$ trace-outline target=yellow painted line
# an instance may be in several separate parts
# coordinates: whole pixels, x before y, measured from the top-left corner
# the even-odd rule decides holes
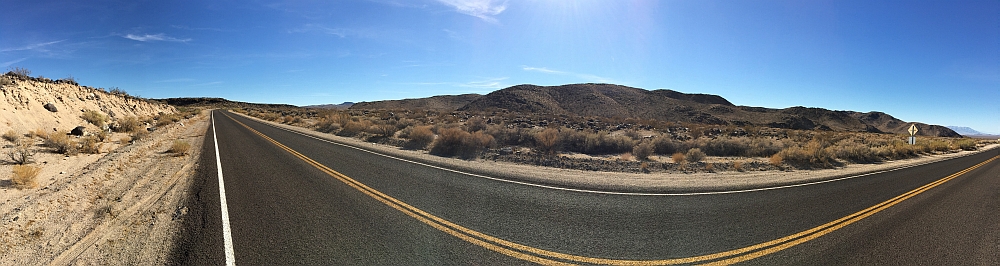
[[[587,257],[550,251],[512,242],[498,238],[458,225],[412,206],[365,185],[349,177],[329,168],[226,115],[228,117],[259,136],[333,177],[379,201],[441,231],[476,245],[513,257],[541,264],[557,265],[566,263],[548,259],[543,257],[580,263],[614,265],[666,265],[704,263],[711,265],[726,265],[746,261],[783,250],[808,241],[837,230],[872,215],[932,188],[1000,158],[999,155],[969,168],[930,183],[850,215],[792,235],[746,247],[723,252],[683,258],[656,260],[623,260]]]

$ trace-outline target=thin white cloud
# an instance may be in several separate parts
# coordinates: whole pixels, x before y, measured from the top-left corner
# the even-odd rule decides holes
[[[306,24],[301,27],[293,29],[288,31],[290,33],[296,33],[317,32],[325,34],[333,35],[337,36],[341,38],[352,37],[356,37],[369,38],[374,37],[377,35],[374,31],[348,28],[333,28],[315,24]]]
[[[164,80],[154,81],[154,83],[168,83],[187,82],[192,82],[196,80],[189,78],[178,78],[176,79],[170,79]]]
[[[493,17],[506,10],[507,5],[507,1],[502,2],[491,0],[438,0],[438,2],[455,8],[456,12],[476,17],[491,23],[498,23],[498,20]]]
[[[57,40],[59,41],[54,41],[41,43],[31,44],[28,45],[23,47],[11,48],[0,49],[0,52],[21,51],[30,50],[38,50],[45,51],[45,47],[54,44],[59,43],[64,41],[66,40]]]
[[[584,74],[550,69],[543,67],[538,67],[522,66],[522,70],[556,75],[561,75],[574,76],[581,79],[591,82],[602,83],[613,83],[613,80],[608,78],[598,76],[590,74]]]
[[[215,81],[213,82],[204,83],[192,85],[190,86],[206,86],[222,84],[224,82],[219,81]]]
[[[192,40],[191,38],[185,39],[181,39],[168,36],[162,33],[158,34],[143,34],[145,35],[128,34],[121,37],[129,39],[144,42],[158,41],[181,42],[188,42]]]
[[[22,61],[26,60],[28,58],[20,58],[22,59],[18,59],[10,61],[0,63],[0,67],[4,67],[5,68]]]

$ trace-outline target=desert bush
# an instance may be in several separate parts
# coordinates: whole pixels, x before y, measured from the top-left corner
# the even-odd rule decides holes
[[[658,137],[653,140],[654,151],[656,154],[667,155],[673,154],[678,152],[682,150],[682,144],[676,141],[670,139],[666,137]]]
[[[764,139],[756,138],[751,140],[748,148],[745,152],[744,156],[751,157],[769,157],[781,151],[784,147],[783,142],[770,139]]]
[[[719,138],[717,139],[711,139],[703,140],[701,144],[699,145],[701,150],[708,155],[715,156],[741,156],[746,154],[749,149],[749,140],[745,138],[734,139],[730,138]]]
[[[860,143],[842,143],[840,145],[831,147],[834,157],[854,163],[871,163],[880,161],[878,154],[868,146]]]
[[[773,155],[769,157],[769,163],[774,166],[780,166],[784,163],[784,159],[782,155],[783,154],[778,153]]]
[[[469,133],[459,128],[447,128],[440,131],[438,137],[430,151],[431,154],[449,157],[457,155],[462,158],[472,158],[476,156],[483,150],[491,145],[494,140],[492,136],[479,131],[473,133]]]
[[[527,144],[534,140],[533,135],[526,130],[521,128],[509,128],[498,126],[489,126],[486,131],[489,134],[495,138],[497,144],[508,146],[519,146]]]
[[[419,126],[415,127],[409,127],[410,129],[407,135],[409,139],[405,146],[406,148],[415,149],[424,149],[429,144],[434,141],[434,134],[431,130],[431,126]]]
[[[949,142],[944,140],[932,140],[928,142],[928,147],[930,151],[945,152],[949,151],[951,150]]]
[[[966,138],[955,141],[955,144],[959,149],[967,151],[973,151],[977,149],[976,141],[972,139],[971,139]]]
[[[15,188],[20,189],[27,189],[34,188],[38,186],[37,177],[41,170],[41,168],[39,167],[27,165],[14,165],[13,168],[12,178],[11,180]]]
[[[633,147],[632,154],[638,159],[643,161],[648,160],[653,153],[654,149],[653,143],[649,142],[643,142]]]
[[[174,140],[172,144],[166,152],[174,154],[176,156],[182,156],[187,154],[190,148],[190,144],[188,142],[179,140]]]
[[[484,130],[488,127],[487,126],[486,120],[481,117],[477,116],[475,116],[466,121],[465,126],[467,131],[470,132],[474,132]]]
[[[69,137],[67,132],[63,131],[58,131],[50,134],[44,139],[43,145],[47,147],[52,149],[53,152],[60,154],[71,155],[75,155],[78,151],[76,145]]]
[[[567,143],[567,146],[575,147],[581,150],[570,150],[589,154],[609,154],[631,152],[634,146],[636,141],[626,136],[622,135],[612,136],[605,131],[595,133],[585,133],[583,140],[582,138],[583,143]],[[573,141],[581,141],[578,139],[573,139]]]
[[[744,164],[745,164],[744,161],[735,161],[732,166],[734,170],[741,172],[745,171]]]
[[[88,154],[100,154],[100,149],[102,145],[101,141],[95,136],[90,136],[85,138],[81,139],[80,144],[80,152]]]
[[[558,144],[559,136],[559,131],[553,128],[549,128],[534,134],[535,142],[538,148],[543,152],[551,154],[555,152]]]
[[[29,134],[27,134],[31,137],[37,137],[43,139],[47,138],[48,137],[48,133],[46,130],[39,128],[34,129],[36,130],[29,131]]]
[[[180,121],[182,118],[179,114],[171,113],[160,113],[155,117],[156,123],[155,125],[158,127],[166,126],[167,125]],[[275,119],[267,119],[270,120],[277,120]]]
[[[6,153],[13,163],[21,165],[26,164],[32,162],[36,151],[32,149],[31,144],[31,140],[22,139],[16,142],[11,148],[6,151]]]
[[[13,73],[14,75],[22,78],[26,78],[30,77],[31,73],[31,71],[25,68],[19,67],[9,67],[8,69],[9,73]]]
[[[371,122],[363,119],[357,122],[350,121],[342,125],[343,127],[336,135],[348,137],[352,137],[357,135],[371,127]]]
[[[281,123],[286,124],[291,124],[294,120],[295,118],[289,115],[287,115],[283,117]]]
[[[375,125],[368,128],[367,132],[371,133],[379,137],[390,137],[394,135],[397,131],[396,126],[387,124],[378,124],[380,125]]]
[[[81,116],[82,119],[96,126],[101,127],[107,122],[108,118],[103,114],[97,111],[93,110],[86,110]]]
[[[707,155],[698,148],[691,148],[685,155],[687,161],[692,162],[699,162],[705,158],[706,156]]]
[[[714,168],[715,168],[713,163],[707,163],[706,162],[705,167],[706,172],[714,172]]]
[[[98,142],[105,142],[108,138],[110,135],[109,131],[101,130],[100,131],[93,133],[93,135],[92,136],[96,138]]]
[[[685,156],[683,153],[677,152],[678,153],[674,153],[671,157],[673,162],[679,164],[679,163],[683,163],[685,160]]]
[[[129,133],[134,132],[142,128],[142,123],[138,121],[140,119],[133,116],[127,116],[121,119],[118,119],[118,122],[110,129],[116,132],[120,132]]]
[[[3,134],[2,137],[4,139],[13,143],[16,143],[19,139],[22,136],[13,130],[9,130]]]
[[[629,152],[625,152],[627,153],[624,153],[619,156],[622,161],[631,161],[636,158]]]
[[[316,131],[327,133],[335,132],[342,127],[334,121],[333,117],[328,115],[319,119],[317,123],[314,126]]]
[[[814,140],[801,147],[797,146],[787,148],[778,153],[785,162],[796,167],[811,168],[815,167],[828,168],[835,166],[837,163],[832,151],[823,146],[821,142]]]

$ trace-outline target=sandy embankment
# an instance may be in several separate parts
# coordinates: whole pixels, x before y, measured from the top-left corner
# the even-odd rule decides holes
[[[660,173],[642,174],[573,170],[480,160],[470,161],[431,155],[424,151],[404,150],[396,147],[366,142],[357,139],[322,133],[305,128],[272,122],[240,114],[246,117],[275,126],[331,141],[417,162],[498,178],[559,187],[605,191],[664,193],[675,193],[741,190],[811,182],[858,175],[924,164],[968,155],[1000,147],[997,143],[984,147],[977,151],[963,151],[955,153],[923,156],[916,158],[873,164],[853,164],[833,169],[781,171],[695,173]]]
[[[38,163],[43,169],[39,177],[39,188],[20,190],[10,187],[0,187],[0,223],[4,229],[0,236],[0,264],[21,265],[151,265],[168,263],[168,257],[185,211],[183,205],[208,124],[207,111],[196,117],[158,129],[146,139],[119,147],[107,153],[92,155],[65,156],[51,153],[39,153]],[[188,155],[179,156],[165,152],[175,140],[185,141],[191,145]],[[12,165],[1,165],[2,179],[7,179]]]

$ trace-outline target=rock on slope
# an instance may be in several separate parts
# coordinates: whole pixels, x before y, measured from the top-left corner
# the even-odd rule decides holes
[[[23,134],[36,129],[43,129],[47,131],[58,130],[64,130],[68,131],[78,126],[85,126],[92,131],[99,128],[84,121],[81,116],[85,110],[95,110],[114,120],[129,116],[142,117],[153,116],[161,112],[166,113],[173,113],[177,111],[173,107],[165,104],[154,103],[141,99],[125,95],[114,94],[86,86],[79,86],[75,82],[55,81],[43,78],[34,78],[8,73],[0,76],[0,95],[3,99],[0,103],[0,132],[5,132],[12,129]],[[47,103],[51,105],[56,112],[45,109]]]

